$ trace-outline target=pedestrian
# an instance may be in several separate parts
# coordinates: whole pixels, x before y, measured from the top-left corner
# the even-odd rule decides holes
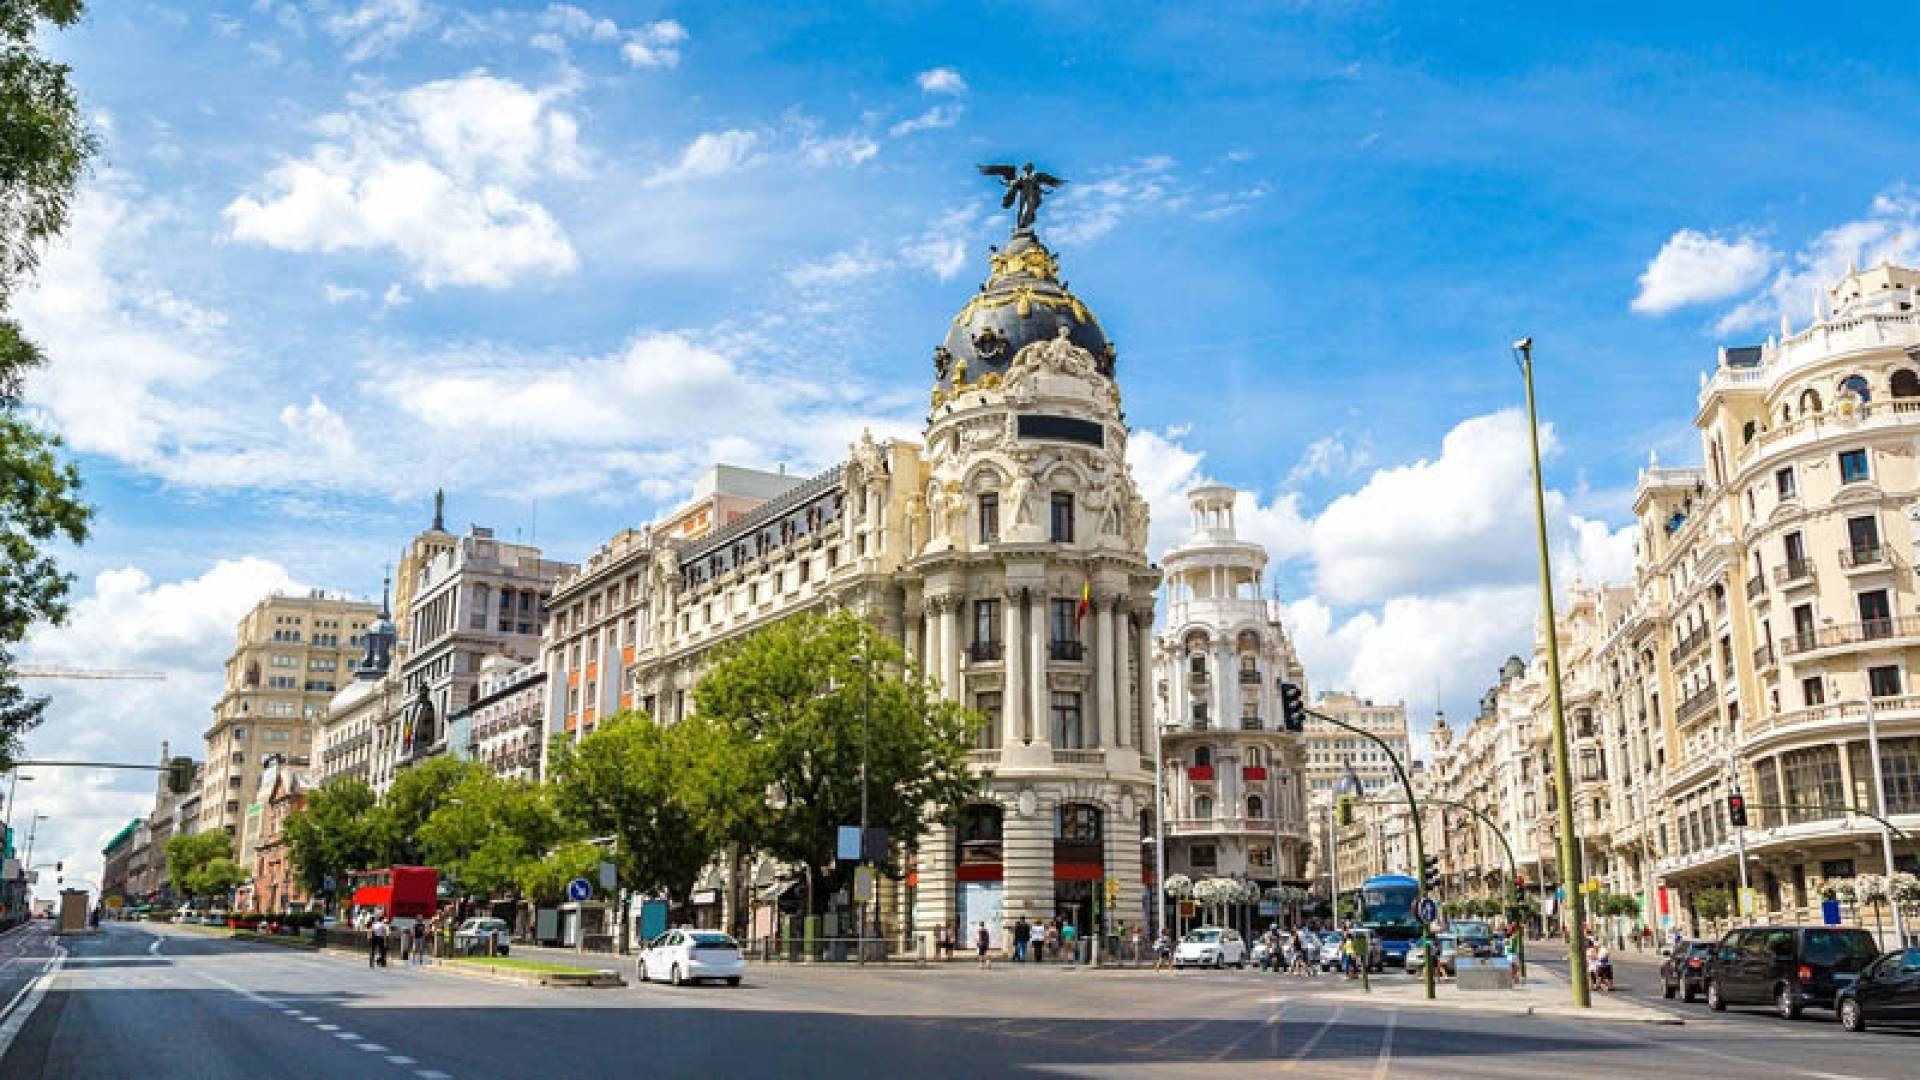
[[[1077,942],[1077,931],[1070,920],[1063,923],[1060,929],[1060,947],[1070,964],[1079,962],[1079,956]]]
[[[1358,978],[1360,962],[1359,937],[1351,931],[1342,931],[1341,955],[1343,971],[1347,980]]]
[[[981,920],[976,933],[976,944],[979,966],[983,971],[990,968],[990,959],[989,952],[991,944],[989,931],[985,922]]]
[[[1317,976],[1319,943],[1317,935],[1303,930],[1296,930],[1295,973],[1308,977]]]
[[[381,913],[375,912],[368,926],[370,952],[369,957],[369,966],[385,967],[387,962],[387,938],[389,927]]]
[[[1143,928],[1137,925],[1132,930],[1130,942],[1130,962],[1136,966],[1141,960],[1145,951],[1145,941]]]
[[[415,966],[423,966],[426,962],[427,947],[432,935],[431,920],[426,921],[417,921],[414,930],[414,936],[412,944],[412,961]]]
[[[1025,960],[1029,941],[1032,933],[1032,926],[1023,915],[1017,919],[1012,931],[1013,943],[1012,960],[1017,963]]]
[[[1520,984],[1519,945],[1519,937],[1517,931],[1508,935],[1505,941],[1504,950],[1508,961],[1511,985],[1517,988]]]
[[[1059,919],[1049,921],[1046,931],[1045,942],[1049,959],[1058,960],[1061,942],[1061,932]]]
[[[1154,942],[1155,963],[1154,970],[1158,972],[1163,970],[1171,973],[1174,948],[1171,934],[1167,928],[1162,926]]]

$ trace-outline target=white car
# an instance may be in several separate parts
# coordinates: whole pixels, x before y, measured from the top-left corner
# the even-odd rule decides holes
[[[728,935],[715,930],[670,930],[653,940],[641,954],[637,965],[639,982],[664,981],[676,986],[703,980],[725,980],[730,986],[738,986],[745,971],[746,963],[737,943]]]
[[[511,947],[508,940],[509,928],[503,919],[485,917],[468,918],[456,931],[454,937],[454,948],[457,953],[470,956],[484,955],[507,956]]]
[[[1246,943],[1238,932],[1230,929],[1202,927],[1191,931],[1181,940],[1174,953],[1173,962],[1176,968],[1188,966],[1222,967],[1230,965],[1244,969],[1247,957]]]

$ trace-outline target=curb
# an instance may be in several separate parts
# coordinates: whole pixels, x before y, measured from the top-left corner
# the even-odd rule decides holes
[[[627,983],[623,977],[614,972],[581,970],[576,974],[556,972],[542,972],[474,965],[424,964],[425,970],[458,977],[553,989],[600,989],[625,987]]]

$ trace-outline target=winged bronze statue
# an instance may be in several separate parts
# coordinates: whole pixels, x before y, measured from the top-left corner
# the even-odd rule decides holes
[[[1016,231],[1032,229],[1038,209],[1049,192],[1066,182],[1046,172],[1037,172],[1031,161],[1018,169],[1010,164],[978,165],[979,173],[999,178],[1005,188],[1002,208],[1016,208]]]

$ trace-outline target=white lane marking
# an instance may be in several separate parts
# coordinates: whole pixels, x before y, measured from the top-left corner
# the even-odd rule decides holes
[[[386,1057],[387,1061],[392,1064],[404,1066],[417,1064],[417,1060],[405,1055],[395,1054],[391,1054]]]
[[[451,1075],[442,1071],[434,1070],[417,1070],[416,1075],[424,1080],[452,1080]]]
[[[1397,1020],[1397,1010],[1388,1011],[1383,1034],[1381,1047],[1373,1074],[1373,1080],[1386,1080],[1390,1073],[1392,1055],[1391,1051],[1395,1027]]]
[[[361,1036],[356,1033],[348,1031],[341,1031],[336,1033],[335,1037],[342,1040],[349,1040],[357,1042],[361,1040]]]
[[[320,1018],[316,1016],[308,1014],[297,1014],[295,1018],[303,1022],[316,1024],[320,1022]]]
[[[1280,1021],[1283,1009],[1276,1008],[1261,1025],[1252,1028],[1242,1035],[1225,1046],[1212,1056],[1212,1060],[1217,1062],[1226,1060],[1230,1055],[1251,1038],[1265,1028],[1277,1025]]]
[[[156,934],[153,941],[147,950],[150,955],[159,956],[161,947],[164,942],[164,938]]]
[[[53,955],[49,957],[41,972],[20,989],[0,1015],[0,1059],[4,1059],[8,1051],[31,1015],[56,979],[68,951],[56,941]]]
[[[385,1053],[388,1048],[375,1043],[367,1042],[363,1042],[358,1045],[358,1049],[369,1052],[380,1053]]]
[[[1203,1018],[1195,1022],[1147,1045],[1144,1049],[1155,1049],[1164,1044],[1180,1038],[1198,1030],[1213,1021],[1211,1018]]]
[[[1777,1067],[1776,1063],[1765,1062],[1761,1060],[1679,1042],[1648,1038],[1618,1032],[1599,1030],[1597,1025],[1578,1025],[1576,1021],[1564,1021],[1569,1026],[1576,1026],[1586,1034],[1595,1035],[1638,1046],[1677,1050],[1711,1057],[1747,1068],[1758,1066]],[[1808,1071],[1798,1074],[1816,1080],[1864,1080],[1850,1074],[1825,1073]]]
[[[320,1023],[315,1025],[317,1030],[331,1032],[336,1032],[340,1030],[339,1025]]]
[[[1331,1016],[1300,1048],[1282,1067],[1281,1071],[1290,1072],[1303,1062],[1338,1021],[1343,1011],[1342,1007],[1336,1006]]]

